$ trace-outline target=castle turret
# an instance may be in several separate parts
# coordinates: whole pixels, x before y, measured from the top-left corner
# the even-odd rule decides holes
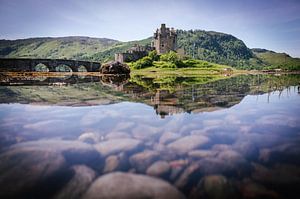
[[[165,24],[161,24],[161,26],[159,30],[158,28],[154,34],[154,39],[152,44],[153,46],[156,50],[158,54],[161,54],[166,53],[170,51],[174,51],[176,50],[177,42],[177,35],[175,30],[173,29],[175,28],[167,28]]]

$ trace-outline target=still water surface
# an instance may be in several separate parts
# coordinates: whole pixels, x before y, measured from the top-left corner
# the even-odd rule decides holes
[[[27,79],[21,78],[2,78],[1,86],[0,123],[0,196],[6,198],[108,198],[126,196],[133,198],[185,198],[298,198],[300,194],[300,114],[299,75],[252,75],[215,80],[210,77],[181,77],[147,78],[139,76],[129,78],[101,77],[76,77]],[[139,177],[154,176],[145,178]]]

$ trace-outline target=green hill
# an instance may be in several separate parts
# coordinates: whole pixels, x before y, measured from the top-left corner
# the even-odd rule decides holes
[[[115,40],[103,38],[77,37],[64,37],[52,38],[34,38],[15,40],[0,40],[0,57],[13,58],[32,58],[71,59],[86,60],[90,56],[98,52],[105,50],[111,46],[120,42]]]
[[[231,35],[227,34],[210,31],[196,30],[192,30],[186,31],[182,30],[178,30],[178,47],[184,49],[185,53],[186,54],[196,59],[206,60],[207,61],[234,66],[243,66],[244,63],[252,58],[255,58],[253,54],[242,41]]]
[[[257,48],[253,49],[252,50],[252,51],[258,58],[264,62],[267,66],[266,68],[272,69],[275,68],[279,68],[287,70],[300,70],[300,58],[293,58],[289,55],[285,53],[276,53],[276,52],[264,49],[260,49]]]

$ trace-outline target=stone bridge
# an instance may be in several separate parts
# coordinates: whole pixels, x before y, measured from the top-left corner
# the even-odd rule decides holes
[[[84,69],[88,72],[99,72],[100,66],[101,68],[101,64],[100,62],[78,61],[74,60],[54,59],[37,59],[15,58],[17,59],[11,58],[0,58],[0,72],[31,72],[38,71],[37,68],[42,66],[43,67],[47,67],[48,72],[59,72],[58,68],[62,66],[63,67],[69,67],[72,71],[73,72],[77,72],[81,71],[78,69]]]

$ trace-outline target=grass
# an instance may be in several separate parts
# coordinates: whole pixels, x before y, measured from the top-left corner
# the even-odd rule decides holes
[[[235,71],[232,67],[229,66],[216,64],[205,61],[199,60],[186,60],[182,61],[184,67],[179,67],[175,65],[172,63],[164,61],[155,61],[153,62],[153,66],[142,68],[144,69],[134,69],[134,67],[132,67],[133,63],[128,63],[131,67],[131,73],[134,75],[154,76],[158,75],[162,76],[163,75],[190,76],[199,75],[221,75],[231,73]]]

